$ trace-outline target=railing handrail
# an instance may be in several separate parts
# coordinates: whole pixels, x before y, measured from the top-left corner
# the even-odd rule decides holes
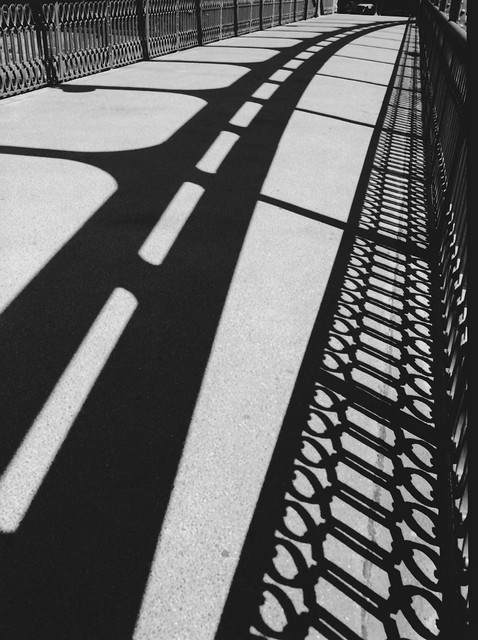
[[[448,30],[449,34],[449,37],[454,39],[455,45],[464,52],[467,45],[467,31],[462,28],[454,21],[450,20],[448,15],[437,8],[433,5],[430,6],[431,10],[436,11],[437,15],[437,19],[442,21],[444,28]]]

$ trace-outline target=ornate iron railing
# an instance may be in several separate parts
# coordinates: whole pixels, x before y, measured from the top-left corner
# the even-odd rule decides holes
[[[201,3],[201,17],[202,39],[203,43],[213,42],[221,39],[222,11],[222,4],[221,0],[203,0]]]
[[[440,11],[444,13],[449,20],[458,24],[462,28],[466,30],[467,28],[467,0],[431,0],[432,2]]]
[[[99,0],[93,1],[39,3],[38,1],[0,5],[0,98],[11,96],[48,85],[54,84],[186,48],[315,16],[317,11],[313,0]],[[324,0],[333,8],[333,0]]]
[[[0,94],[4,96],[11,95],[25,91],[31,88],[45,85],[48,80],[48,72],[46,66],[44,37],[45,33],[43,25],[39,25],[30,5],[5,5],[0,8],[0,27],[1,31],[0,52]]]
[[[263,0],[262,5],[262,29],[270,28],[279,24],[280,6],[280,0]]]
[[[306,4],[304,0],[295,0],[294,5],[295,15],[294,13],[295,19],[294,17],[295,20],[306,19],[305,12],[305,6]]]
[[[294,3],[293,0],[282,0],[281,23],[287,23],[293,21],[293,8]]]
[[[316,13],[317,7],[317,1],[319,0],[315,0],[315,2],[311,2],[310,0],[305,2],[305,13],[306,19],[308,19],[313,17],[318,14]]]
[[[441,422],[444,438],[442,463],[448,471],[443,492],[448,499],[450,518],[443,518],[443,526],[447,527],[452,553],[447,549],[450,565],[449,605],[456,612],[449,620],[466,620],[468,609],[468,467],[467,444],[467,375],[466,364],[467,342],[467,136],[465,110],[467,91],[466,32],[427,0],[421,0],[418,15],[421,44],[421,64],[424,92],[424,122],[428,140],[432,209],[435,213],[438,273],[438,295],[442,306],[444,393],[442,393]],[[450,632],[458,633],[454,627]]]

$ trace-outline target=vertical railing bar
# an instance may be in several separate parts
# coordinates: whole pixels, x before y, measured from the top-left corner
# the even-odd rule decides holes
[[[54,6],[54,26],[56,37],[56,53],[58,61],[58,74],[56,79],[61,83],[64,79],[65,75],[64,71],[63,48],[61,40],[61,32],[59,20],[59,3],[55,1]]]
[[[10,57],[8,41],[9,35],[11,38],[11,30],[0,33],[2,36],[3,49],[5,61],[7,67],[10,63]],[[4,17],[5,22],[8,23],[8,18],[8,14],[10,14],[10,8],[2,5],[1,9],[2,13],[7,12],[7,17]]]
[[[234,36],[236,36],[237,38],[238,32],[238,8],[237,4],[238,0],[233,0],[233,11],[234,31]],[[262,2],[262,0],[261,0],[261,4]]]
[[[107,60],[108,60],[107,64],[111,69],[113,66],[113,57],[112,44],[111,21],[110,0],[106,0],[106,18],[105,23],[106,31],[105,31],[107,46]]]
[[[202,20],[201,15],[201,0],[195,0],[196,16],[197,23],[198,45],[198,46],[202,46],[203,44]]]
[[[141,45],[142,55],[142,60],[150,60],[150,36],[149,13],[149,4],[150,0],[136,0],[136,5],[138,32]],[[129,30],[132,31],[132,24]]]
[[[150,48],[150,0],[144,0],[144,29],[145,51],[145,55],[147,60],[151,59]]]

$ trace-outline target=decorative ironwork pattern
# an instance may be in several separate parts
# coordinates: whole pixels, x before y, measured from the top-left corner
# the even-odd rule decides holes
[[[168,53],[178,49],[178,0],[149,0],[148,7],[149,33],[149,40],[148,40],[150,55],[153,57]]]
[[[178,49],[183,49],[198,45],[200,41],[199,38],[197,17],[196,10],[196,4],[195,0],[178,0]]]
[[[240,35],[251,32],[252,28],[252,4],[253,0],[236,0],[237,8],[237,31],[238,35]]]
[[[254,2],[253,0],[251,8],[251,32],[258,31],[261,27],[260,19],[261,7],[261,2]]]
[[[139,26],[139,18],[136,0],[116,0],[110,2],[110,28],[112,55],[112,65],[115,67],[132,63],[143,59],[143,51]]]
[[[320,0],[307,0],[306,16],[306,20],[307,19],[314,17],[316,14],[317,6],[317,2]]]
[[[231,37],[235,35],[235,0],[222,0],[222,12],[221,35],[221,39]]]
[[[0,53],[0,97],[10,96],[49,84],[53,84],[205,43],[270,27],[305,18],[295,12],[295,0],[98,0],[71,2],[52,2],[41,5],[17,4],[0,6],[1,28]]]
[[[295,18],[293,18],[297,21],[301,20],[306,19],[305,13],[307,0],[296,0],[294,4],[295,10]]]
[[[282,24],[281,15],[282,0],[274,0],[274,8],[273,12],[272,17],[271,27],[277,26],[281,24]]]
[[[222,0],[202,0],[201,5],[201,17],[202,39],[203,43],[213,42],[221,39],[222,11]]]
[[[48,75],[45,62],[46,56],[44,34],[42,27],[35,18],[29,4],[0,5],[0,95],[13,95],[47,85]]]
[[[279,24],[280,6],[280,0],[263,0],[262,5],[262,28],[266,29]]]
[[[54,71],[54,81],[68,80],[98,72],[112,67],[112,41],[109,33],[110,17],[108,9],[110,3],[100,2],[76,2],[72,3],[51,3],[43,5],[43,10],[51,44],[50,54]]]
[[[467,404],[468,382],[466,368],[467,334],[467,137],[465,111],[467,91],[466,32],[457,25],[447,21],[439,11],[428,2],[421,2],[418,17],[422,47],[422,65],[423,81],[426,92],[424,117],[430,152],[432,206],[436,215],[436,229],[439,270],[439,294],[443,303],[444,360],[446,399],[443,408],[443,427],[446,434],[445,450],[451,454],[444,462],[449,466],[451,491],[450,502],[451,544],[455,545],[456,554],[450,554],[456,570],[456,584],[451,586],[451,603],[457,619],[469,619],[468,573],[469,567],[468,534],[468,472],[467,433],[468,413]],[[457,591],[461,593],[461,600],[452,599]]]
[[[425,141],[423,131],[417,26],[410,22],[380,128],[371,147],[364,189],[358,193],[352,215],[356,225],[346,230],[329,288],[313,332],[251,526],[217,637],[221,640],[237,624],[239,637],[285,640],[304,640],[312,637],[385,640],[407,638],[430,640],[437,637],[450,614],[445,597],[448,573],[440,495],[442,481],[440,415],[440,370],[437,362],[436,337],[441,331],[437,310],[441,304],[434,291],[435,255],[433,248],[435,231],[429,207]]]
[[[294,21],[294,0],[282,0],[281,11],[281,24],[285,24]]]

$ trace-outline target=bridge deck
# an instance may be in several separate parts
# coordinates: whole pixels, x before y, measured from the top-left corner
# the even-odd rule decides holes
[[[0,519],[3,540],[1,595],[7,640],[62,640],[194,640],[264,638],[414,639],[436,635],[439,609],[436,448],[429,246],[416,29],[402,18],[332,15],[209,44],[5,100],[0,105],[3,255],[0,285],[2,386],[0,412],[6,436],[1,452]]]

